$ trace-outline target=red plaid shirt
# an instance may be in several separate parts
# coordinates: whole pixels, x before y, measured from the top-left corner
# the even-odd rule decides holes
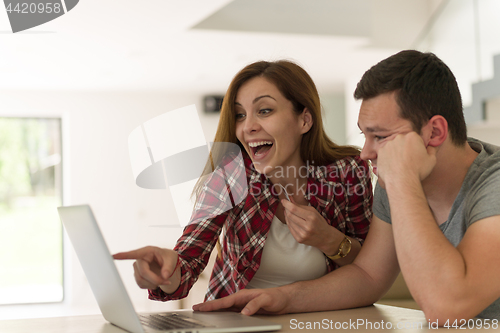
[[[226,168],[213,172],[203,189],[197,201],[191,223],[186,226],[174,249],[178,252],[180,261],[181,279],[179,288],[172,294],[166,294],[159,288],[149,291],[149,298],[163,301],[179,299],[187,296],[190,289],[207,264],[211,253],[223,228],[225,232],[222,249],[222,258],[217,257],[207,291],[205,301],[224,297],[245,288],[258,270],[266,239],[272,221],[279,203],[279,197],[271,191],[271,184],[266,177],[255,170],[249,157],[244,151],[244,168]],[[368,164],[357,156],[344,158],[324,167],[307,166],[308,176],[306,198],[309,202],[325,219],[328,223],[345,234],[363,243],[368,231],[372,214],[372,191],[370,174]],[[243,176],[245,169],[249,195],[232,209],[230,203],[224,199],[230,190],[241,193],[244,189],[240,188],[235,180]],[[325,256],[328,272],[337,268],[336,264]]]

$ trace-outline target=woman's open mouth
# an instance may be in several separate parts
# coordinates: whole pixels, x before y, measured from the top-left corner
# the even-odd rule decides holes
[[[273,146],[273,142],[269,141],[261,141],[257,142],[254,142],[248,143],[249,146],[255,159],[259,159],[264,158]]]

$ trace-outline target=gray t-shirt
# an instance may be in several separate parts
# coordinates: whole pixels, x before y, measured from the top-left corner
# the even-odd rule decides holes
[[[466,174],[464,181],[458,195],[453,204],[447,221],[439,226],[446,238],[456,247],[462,239],[468,227],[475,222],[482,219],[500,214],[500,147],[495,146],[472,138],[468,138],[469,145],[479,154],[476,158]],[[391,223],[390,211],[388,198],[385,190],[377,184],[375,190],[373,208],[373,213],[379,218],[387,223]],[[495,318],[500,319],[500,297],[477,316],[483,318]]]

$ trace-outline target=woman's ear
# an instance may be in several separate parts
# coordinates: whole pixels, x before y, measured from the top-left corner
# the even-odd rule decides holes
[[[311,128],[313,125],[313,118],[311,112],[306,108],[304,108],[304,109],[301,115],[300,114],[300,118],[302,129],[302,134],[304,134],[308,132]]]
[[[444,143],[448,136],[448,124],[446,120],[443,116],[437,115],[432,117],[424,127],[423,129],[424,139],[427,143],[427,145],[434,147],[438,147]]]

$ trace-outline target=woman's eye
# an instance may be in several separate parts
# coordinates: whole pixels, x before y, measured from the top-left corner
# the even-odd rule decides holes
[[[236,117],[236,120],[242,120],[246,115],[242,113],[237,113],[235,117]]]
[[[264,115],[269,113],[273,110],[271,109],[260,109],[259,112],[260,114],[264,114]]]

